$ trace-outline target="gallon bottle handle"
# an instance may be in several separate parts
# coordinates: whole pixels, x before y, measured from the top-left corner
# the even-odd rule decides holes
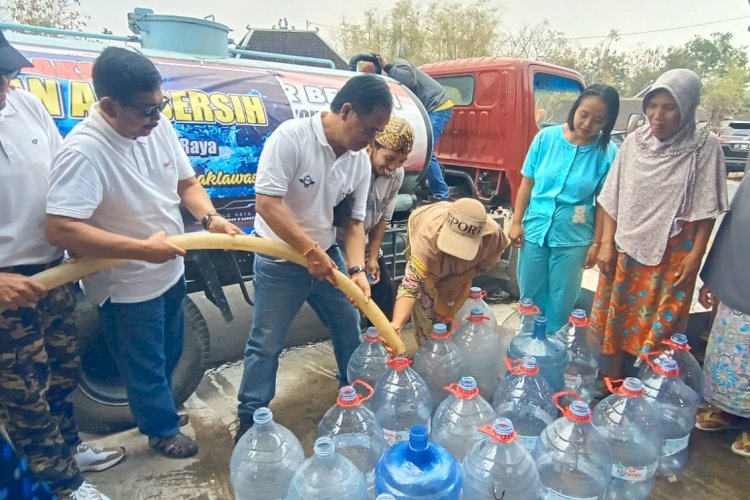
[[[683,351],[687,352],[691,350],[691,346],[688,344],[678,344],[672,341],[671,338],[668,338],[662,341],[663,345],[668,347],[673,350],[678,351]]]
[[[472,390],[468,391],[463,389],[459,383],[455,382],[444,386],[443,389],[449,392],[454,395],[460,399],[465,400],[469,400],[479,395],[479,391],[478,387],[474,387]]]
[[[352,381],[351,386],[354,387],[358,385],[362,387],[366,390],[367,394],[366,396],[362,396],[361,394],[357,393],[356,406],[358,406],[362,403],[371,399],[374,393],[374,389],[368,383],[363,380],[358,380]]]
[[[516,375],[534,375],[538,374],[540,370],[538,366],[536,366],[533,368],[527,368],[523,366],[523,359],[515,359],[511,360],[510,358],[506,356],[505,361],[506,366],[509,372]]]
[[[455,319],[451,317],[447,317],[445,318],[444,319],[444,323],[452,325],[452,327],[449,331],[449,336],[453,336],[458,330],[460,326],[458,321]]]
[[[514,429],[510,435],[502,435],[496,431],[493,425],[489,424],[478,428],[477,430],[491,437],[492,441],[497,444],[497,443],[501,443],[508,444],[512,442],[517,439],[517,435]]]
[[[567,408],[564,408],[559,401],[561,397],[566,396],[572,396],[576,399],[580,398],[579,394],[573,390],[562,391],[558,392],[553,395],[553,401],[555,405],[562,414],[566,415]]]

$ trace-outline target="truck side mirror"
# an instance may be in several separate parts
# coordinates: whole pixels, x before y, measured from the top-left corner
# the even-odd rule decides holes
[[[646,123],[646,116],[641,113],[633,113],[629,115],[626,131],[626,136],[633,132],[638,128]]]

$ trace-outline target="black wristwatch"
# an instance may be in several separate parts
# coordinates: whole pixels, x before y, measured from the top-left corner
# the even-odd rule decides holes
[[[356,273],[365,272],[365,268],[363,266],[359,265],[358,266],[354,266],[348,269],[348,273],[350,276],[356,274]]]
[[[221,217],[220,213],[214,212],[209,212],[203,216],[201,220],[201,224],[204,229],[208,230],[208,226],[210,221],[212,217]]]

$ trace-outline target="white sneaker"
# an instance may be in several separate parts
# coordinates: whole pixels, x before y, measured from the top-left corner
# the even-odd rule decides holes
[[[103,471],[119,463],[125,456],[125,448],[120,447],[104,448],[97,447],[92,443],[81,443],[76,449],[74,455],[75,460],[81,472],[96,471]]]
[[[69,496],[69,500],[111,500],[107,496],[102,493],[92,484],[85,481]]]

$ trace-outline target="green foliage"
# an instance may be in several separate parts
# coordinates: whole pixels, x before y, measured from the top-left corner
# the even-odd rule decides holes
[[[12,21],[23,24],[71,30],[79,30],[85,27],[88,16],[83,15],[79,10],[80,6],[80,0],[3,0],[0,4],[0,8]]]

